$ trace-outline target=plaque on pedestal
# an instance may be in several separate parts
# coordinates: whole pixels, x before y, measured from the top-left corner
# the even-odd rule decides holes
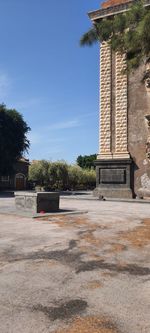
[[[96,169],[96,188],[94,191],[94,196],[114,197],[119,198],[133,198],[134,194],[133,193],[131,180],[132,176],[132,160],[130,159],[114,159],[108,160],[104,159],[106,160],[97,160],[95,161]]]

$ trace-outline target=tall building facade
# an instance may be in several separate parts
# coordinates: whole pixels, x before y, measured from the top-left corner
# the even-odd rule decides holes
[[[96,188],[94,192],[95,195],[101,195],[111,197],[132,198],[137,196],[142,197],[150,195],[150,79],[147,78],[145,82],[142,81],[143,73],[150,71],[150,67],[147,63],[147,69],[144,64],[133,73],[128,76],[126,70],[126,56],[117,52],[113,52],[109,44],[104,41],[100,46],[100,110],[99,133],[99,150],[96,162]],[[102,4],[101,8],[88,14],[93,23],[107,17],[121,13],[127,10],[131,2],[124,0],[108,0]]]

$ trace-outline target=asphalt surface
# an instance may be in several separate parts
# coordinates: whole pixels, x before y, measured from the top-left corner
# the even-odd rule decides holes
[[[61,215],[54,214],[49,217],[42,216],[40,220],[27,217],[16,216],[11,213],[14,208],[14,198],[0,198],[0,332],[5,333],[108,333],[150,333],[150,205],[138,203],[61,199],[60,208],[65,210],[77,210],[82,212],[77,214]]]

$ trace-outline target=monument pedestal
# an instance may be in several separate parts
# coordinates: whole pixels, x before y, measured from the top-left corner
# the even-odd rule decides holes
[[[59,210],[59,193],[57,192],[35,192],[37,193],[31,192],[15,192],[15,201],[16,209],[19,211],[26,211],[35,214],[39,213],[42,211],[46,212],[44,213],[55,212]]]
[[[105,160],[101,159],[96,160],[94,163],[96,167],[96,188],[93,192],[94,196],[101,196],[113,198],[133,198],[133,184],[131,183],[132,175],[132,159],[128,158],[129,159],[124,159],[118,158],[120,159],[109,159]]]
[[[150,197],[150,188],[139,188],[137,192],[137,197],[140,199],[148,199],[149,201]]]

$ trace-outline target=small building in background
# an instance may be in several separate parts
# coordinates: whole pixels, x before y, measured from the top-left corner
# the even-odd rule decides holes
[[[20,158],[16,163],[14,168],[14,172],[12,175],[2,176],[0,178],[0,191],[5,190],[24,190],[27,188],[27,184],[29,167],[29,160],[24,158]]]

